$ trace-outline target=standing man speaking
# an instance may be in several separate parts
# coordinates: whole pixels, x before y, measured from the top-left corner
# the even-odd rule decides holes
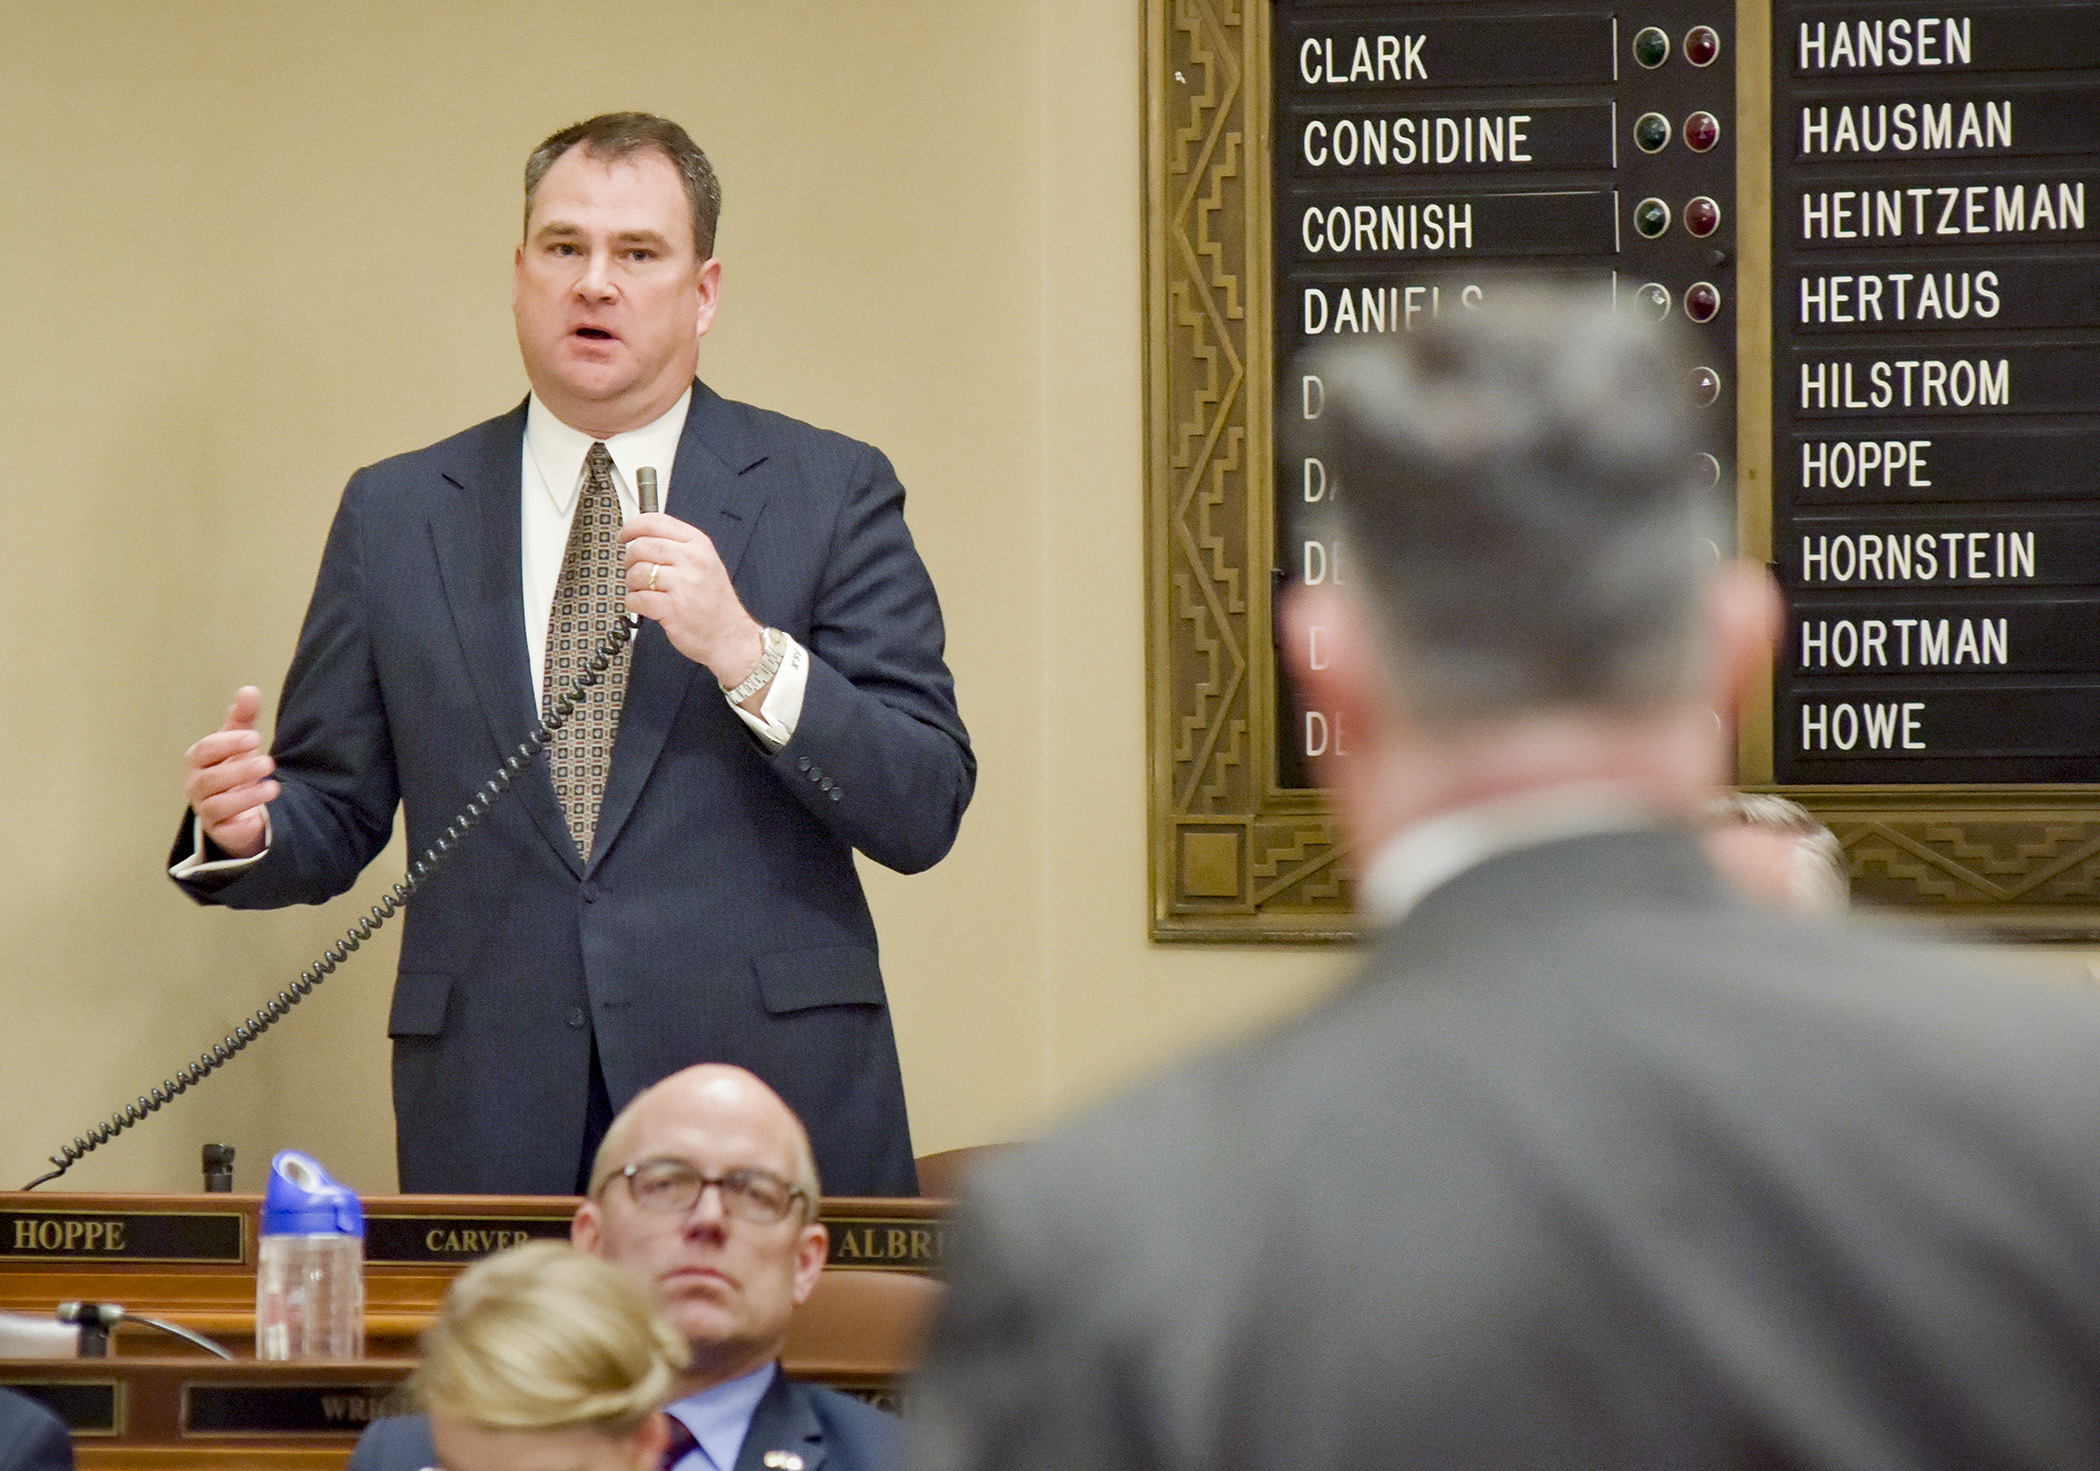
[[[267,753],[254,726],[260,694],[242,688],[224,725],[188,751],[188,818],[171,853],[171,876],[199,901],[249,909],[322,901],[346,889],[387,842],[398,801],[415,851],[435,841],[580,669],[625,608],[643,617],[641,631],[537,762],[409,906],[389,1024],[401,1189],[411,1192],[576,1192],[615,1109],[653,1082],[697,1061],[733,1062],[765,1078],[808,1123],[822,1176],[840,1194],[917,1192],[896,1047],[853,849],[903,873],[924,870],[948,852],[974,786],[975,762],[955,702],[936,595],[902,519],[903,488],[874,448],[717,395],[696,380],[697,348],[717,312],[719,188],[707,158],[675,122],[620,112],[562,129],[525,166],[525,235],[514,260],[513,309],[531,396],[511,413],[353,475],[334,521]],[[637,513],[643,468],[667,488],[661,514]]]

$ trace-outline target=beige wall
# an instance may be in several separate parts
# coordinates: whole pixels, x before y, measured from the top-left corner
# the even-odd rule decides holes
[[[555,125],[633,105],[680,117],[711,151],[725,180],[725,305],[701,367],[718,388],[875,441],[894,457],[950,622],[952,659],[983,769],[956,853],[925,877],[870,874],[921,1150],[1014,1136],[1168,1055],[1296,1003],[1337,969],[1332,951],[1154,948],[1144,939],[1139,9],[1134,0],[1043,0],[1027,5],[458,1],[345,5],[84,0],[59,7],[10,6],[0,50],[0,188],[11,258],[0,276],[0,463],[7,477],[0,597],[18,779],[0,955],[0,1188],[20,1184],[61,1141],[171,1071],[278,989],[360,906],[241,915],[194,908],[158,875],[177,812],[180,750],[216,722],[234,684],[280,681],[336,494],[350,470],[504,410],[524,392],[505,305],[522,155]],[[237,1143],[247,1189],[276,1147],[306,1146],[367,1191],[393,1186],[383,1026],[393,947],[374,945],[225,1075],[74,1170],[75,1188],[193,1189],[200,1142]],[[355,891],[369,899],[400,866],[396,850]]]

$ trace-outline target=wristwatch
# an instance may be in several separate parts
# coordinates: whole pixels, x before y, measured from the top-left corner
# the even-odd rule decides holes
[[[788,636],[776,628],[766,627],[762,629],[763,653],[755,669],[736,687],[721,686],[730,703],[738,705],[762,688],[775,676],[786,657],[790,643]]]

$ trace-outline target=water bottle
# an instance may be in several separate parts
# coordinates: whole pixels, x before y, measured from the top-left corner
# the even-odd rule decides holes
[[[273,1158],[263,1205],[257,1283],[256,1356],[267,1361],[307,1358],[353,1359],[362,1356],[364,1331],[362,1264],[364,1225],[356,1193],[333,1179],[314,1159],[295,1151],[282,1151]]]

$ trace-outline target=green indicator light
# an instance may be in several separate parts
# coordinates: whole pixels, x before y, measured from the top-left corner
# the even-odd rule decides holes
[[[1658,113],[1651,112],[1642,115],[1637,121],[1634,128],[1634,137],[1636,144],[1644,153],[1655,153],[1667,146],[1674,132],[1670,120]]]
[[[1670,39],[1664,31],[1653,26],[1642,29],[1634,38],[1633,53],[1636,60],[1642,67],[1652,69],[1660,66],[1667,60],[1670,50]]]
[[[1644,238],[1653,239],[1661,236],[1669,229],[1671,217],[1668,205],[1658,198],[1651,197],[1641,201],[1634,210],[1633,222],[1638,233]]]

